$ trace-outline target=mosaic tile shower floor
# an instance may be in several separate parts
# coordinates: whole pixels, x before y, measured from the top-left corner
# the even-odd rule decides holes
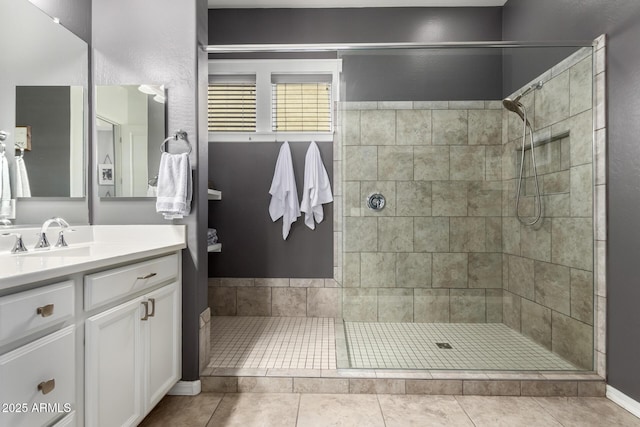
[[[577,368],[557,355],[502,324],[391,323],[344,322],[350,364],[352,368],[399,369],[417,369],[492,370],[576,370]],[[449,343],[451,348],[439,348],[436,343]]]
[[[211,361],[208,367],[221,368],[260,368],[283,369],[336,369],[335,328],[334,318],[274,317],[212,317]]]
[[[385,369],[465,370],[574,371],[578,369],[570,363],[524,336],[501,324],[389,323],[365,322],[344,322],[344,328],[349,366],[336,366],[336,335],[343,335],[336,328],[342,328],[342,323],[330,318],[276,317],[212,317],[212,348],[210,368],[308,369],[324,370],[342,368]],[[452,348],[439,348],[437,343],[448,343]],[[338,346],[344,340],[338,340]]]

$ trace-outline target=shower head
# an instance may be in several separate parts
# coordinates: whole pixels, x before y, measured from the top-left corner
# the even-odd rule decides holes
[[[519,102],[521,98],[533,90],[536,90],[542,88],[544,82],[540,81],[530,86],[524,91],[518,95],[514,99],[506,98],[502,101],[505,108],[510,111],[517,113],[524,122],[525,119],[523,109],[523,104]]]
[[[502,101],[504,107],[508,110],[516,113],[520,116],[523,121],[524,119],[524,114],[522,108],[521,109],[522,104],[519,102],[520,96],[519,96],[514,99],[506,98]]]

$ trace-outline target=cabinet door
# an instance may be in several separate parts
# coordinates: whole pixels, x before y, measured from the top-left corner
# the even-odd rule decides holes
[[[141,318],[145,313],[141,297],[87,319],[85,327],[85,394],[86,426],[123,426],[136,425],[143,417],[142,392],[142,361],[143,351],[141,333]]]
[[[143,322],[143,335],[145,339],[145,363],[147,367],[145,400],[147,404],[147,412],[151,410],[180,378],[181,374],[181,297],[180,288],[177,281],[169,285],[150,293],[145,296],[149,307],[149,318],[147,322]]]

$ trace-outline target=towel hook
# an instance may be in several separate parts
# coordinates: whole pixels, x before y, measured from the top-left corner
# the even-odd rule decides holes
[[[173,136],[166,138],[161,145],[160,150],[162,152],[168,152],[166,148],[166,144],[170,141],[173,140],[175,141],[182,140],[187,144],[188,148],[187,154],[190,154],[192,151],[192,146],[189,141],[188,139],[187,132],[182,130],[179,130],[175,132]]]

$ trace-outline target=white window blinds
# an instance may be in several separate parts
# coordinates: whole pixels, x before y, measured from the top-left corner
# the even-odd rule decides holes
[[[272,75],[272,131],[277,132],[331,132],[332,114],[331,104],[332,93],[331,75]]]
[[[209,132],[256,132],[256,85],[255,78],[253,82],[210,82],[208,89],[208,128]]]

